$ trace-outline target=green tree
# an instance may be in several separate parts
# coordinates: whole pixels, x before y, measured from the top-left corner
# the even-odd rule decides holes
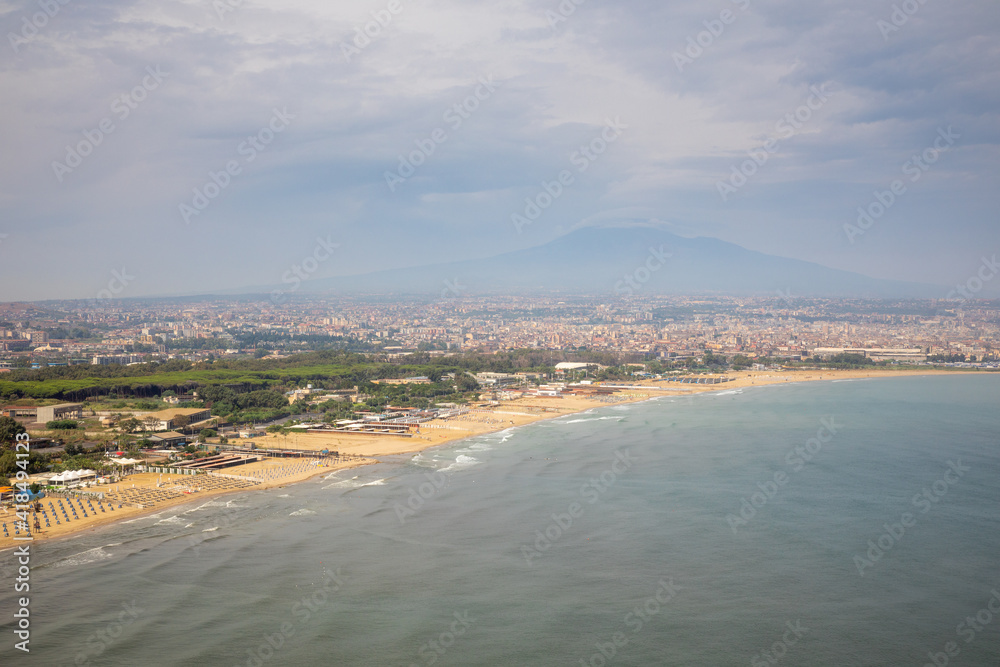
[[[456,373],[456,384],[458,392],[466,392],[475,391],[480,387],[476,379],[467,373]]]
[[[4,416],[0,416],[0,445],[6,445],[13,444],[16,440],[17,436],[27,432],[23,425],[10,417]]]
[[[79,426],[76,420],[70,419],[63,419],[61,420],[53,420],[46,423],[46,428],[52,430],[76,430]]]
[[[132,417],[123,420],[119,423],[119,427],[123,433],[130,434],[136,432],[142,427],[142,423],[136,417]]]
[[[9,477],[15,473],[16,469],[16,463],[17,459],[15,454],[11,449],[0,454],[0,476]]]

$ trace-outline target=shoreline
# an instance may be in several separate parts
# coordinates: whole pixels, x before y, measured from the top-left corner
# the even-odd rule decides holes
[[[32,541],[13,542],[13,537],[0,536],[0,554],[21,545],[68,540],[87,532],[94,532],[112,525],[146,517],[155,513],[213,499],[238,492],[259,492],[303,482],[321,475],[380,463],[379,456],[411,455],[459,442],[474,437],[586,412],[597,408],[648,401],[664,397],[686,396],[747,388],[818,381],[825,382],[900,377],[956,375],[952,370],[841,370],[819,371],[782,370],[778,371],[735,371],[709,376],[734,378],[730,382],[703,385],[673,383],[661,380],[644,380],[632,384],[630,389],[616,392],[611,401],[574,396],[560,398],[526,397],[483,408],[462,417],[429,427],[412,438],[350,436],[342,434],[299,434],[292,437],[295,449],[315,449],[319,460],[323,448],[334,449],[358,458],[334,465],[317,466],[313,469],[291,470],[310,465],[291,459],[267,459],[258,463],[229,469],[224,473],[247,479],[260,474],[260,481],[252,486],[193,491],[161,501],[150,508],[125,507],[77,525],[35,535]],[[169,488],[160,486],[163,476],[156,473],[139,473],[126,478],[124,484],[151,491]],[[204,477],[177,475],[177,481],[168,476],[175,489],[196,486]],[[286,437],[274,435],[265,439],[268,447],[288,444]],[[42,502],[57,501],[61,494],[45,497]],[[13,513],[0,516],[0,521],[13,520]],[[648,386],[650,393],[639,393]]]

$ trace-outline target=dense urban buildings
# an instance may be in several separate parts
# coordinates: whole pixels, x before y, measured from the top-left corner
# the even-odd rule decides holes
[[[826,358],[839,354],[860,354],[876,361],[963,363],[986,363],[1000,361],[1000,302],[834,300],[798,298],[672,297],[650,296],[628,299],[558,296],[459,296],[433,301],[421,298],[303,297],[279,306],[262,297],[206,297],[188,300],[136,300],[106,303],[96,309],[81,301],[6,304],[0,307],[0,370],[72,364],[127,364],[180,358],[197,361],[242,355],[269,355],[317,349],[342,348],[394,356],[420,351],[438,355],[464,351],[493,352],[518,349],[566,351],[586,350],[633,354],[648,359],[684,358],[709,354],[778,359]]]

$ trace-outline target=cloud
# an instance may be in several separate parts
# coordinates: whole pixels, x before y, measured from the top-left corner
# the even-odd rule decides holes
[[[942,282],[968,271],[983,247],[1000,248],[996,219],[1000,53],[995,48],[1000,18],[988,3],[928,1],[885,37],[877,21],[892,21],[893,3],[738,0],[706,4],[588,0],[563,17],[557,1],[427,2],[372,0],[344,5],[299,0],[279,5],[230,0],[163,3],[70,1],[30,38],[12,38],[39,9],[32,1],[6,5],[0,72],[6,103],[0,110],[0,233],[10,234],[0,248],[0,298],[91,297],[113,267],[136,266],[135,294],[209,291],[265,282],[323,233],[342,239],[346,252],[329,272],[346,273],[470,256],[540,244],[581,224],[660,219],[693,235],[715,236],[761,250],[890,278]],[[863,242],[849,246],[841,229],[872,196],[898,176],[903,163],[949,124],[962,133],[960,145],[940,159]],[[616,116],[630,126],[526,232],[517,235],[509,217],[554,176]],[[723,202],[716,184],[776,132],[776,122],[805,103],[813,86],[825,85],[834,93],[735,195]],[[395,191],[386,186],[386,175],[438,128],[448,135]],[[179,210],[233,160],[241,169],[188,225]],[[264,132],[276,108],[295,118],[250,160],[241,145]],[[491,75],[499,85],[455,126],[446,115]],[[98,134],[104,121],[114,124],[68,174],[54,166]],[[132,100],[150,66],[168,73],[161,84]],[[675,55],[687,53],[690,39],[705,46],[692,62],[679,69]]]

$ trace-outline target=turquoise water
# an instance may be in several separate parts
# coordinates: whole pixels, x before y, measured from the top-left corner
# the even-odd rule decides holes
[[[205,501],[59,543],[36,545],[33,563],[31,655],[17,654],[6,617],[0,663],[4,665],[768,665],[1000,665],[1000,605],[1000,530],[1000,376],[976,376],[791,384],[609,407],[473,439],[441,449],[274,490]],[[0,609],[13,609],[12,585],[3,584]],[[14,581],[10,553],[1,556],[4,582]]]

